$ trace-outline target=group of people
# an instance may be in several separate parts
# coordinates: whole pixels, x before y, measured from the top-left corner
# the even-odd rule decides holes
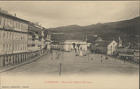
[[[83,50],[81,45],[79,44],[77,44],[73,43],[73,47],[74,51],[76,54],[76,56],[83,56],[84,55],[83,52],[85,50]]]

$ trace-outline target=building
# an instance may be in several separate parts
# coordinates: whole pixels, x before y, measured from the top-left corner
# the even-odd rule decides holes
[[[47,29],[44,30],[44,34],[45,46],[45,50],[50,51],[51,47],[51,41],[52,43],[51,38],[51,32]]]
[[[92,43],[91,50],[92,52],[104,54],[110,55],[114,55],[116,51],[118,44],[115,40],[111,41],[96,41],[93,45]]]
[[[10,14],[6,11],[0,9],[0,67],[10,66],[14,65],[19,64],[28,60],[29,60],[34,57],[38,55],[40,55],[44,53],[44,49],[46,44],[45,43],[44,34],[44,30],[45,28],[37,24],[35,24],[31,22],[17,17]]]
[[[37,24],[30,22],[29,23],[29,29],[28,44],[28,48],[30,51],[31,52],[35,55],[36,53],[36,55],[39,54],[43,53],[43,51],[45,47],[44,31],[44,28],[41,26]]]
[[[114,55],[117,49],[118,43],[117,42],[113,40],[113,41],[110,42],[107,46],[107,55]]]
[[[61,43],[60,44],[64,42],[65,41],[64,38],[64,33],[52,33],[51,36],[51,40],[55,43],[59,43],[57,44]]]
[[[64,50],[63,46],[64,44],[64,40],[65,42],[64,37],[64,33],[52,33],[51,36],[51,42],[52,40],[51,45],[52,50],[53,49],[60,50]]]
[[[1,41],[0,46],[0,66],[7,66],[17,64],[22,62],[26,60],[28,56],[27,54],[28,50],[27,46],[28,38],[27,40],[28,36],[28,25],[27,23],[28,21],[22,19],[15,16],[13,16],[9,14],[4,12],[0,12],[0,43]]]
[[[75,48],[79,49],[81,48],[82,50],[87,51],[88,45],[89,45],[86,41],[78,40],[66,40],[64,43],[64,50],[67,51],[71,51],[75,49]],[[78,47],[79,44],[79,48]]]
[[[46,49],[49,50],[51,49],[51,41],[52,43],[51,38],[51,34],[48,34],[46,38]]]
[[[134,50],[134,61],[139,63],[140,57],[140,50]]]

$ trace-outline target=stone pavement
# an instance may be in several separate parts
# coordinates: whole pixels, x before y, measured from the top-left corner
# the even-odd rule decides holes
[[[53,51],[53,53],[48,55],[45,55],[41,57],[37,60],[29,64],[24,65],[16,68],[12,70],[6,72],[3,74],[7,74],[11,73],[15,75],[24,74],[22,75],[29,74],[38,74],[55,75],[59,75],[60,69],[60,63],[61,65],[61,69],[62,75],[71,74],[84,74],[101,73],[116,73],[114,74],[120,73],[129,74],[138,73],[139,69],[138,65],[133,64],[125,62],[125,64],[123,61],[110,57],[107,58],[109,59],[105,59],[106,56],[105,55],[95,54],[90,54],[86,56],[76,56],[74,52],[65,52]]]

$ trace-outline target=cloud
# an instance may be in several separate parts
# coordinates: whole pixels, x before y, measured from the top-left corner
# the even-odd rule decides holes
[[[4,9],[9,11],[11,13],[17,13],[17,16],[25,19],[31,21],[36,22],[40,22],[43,26],[48,27],[55,27],[59,26],[75,24],[84,25],[94,24],[100,22],[106,22],[115,21],[133,18],[137,16],[139,16],[139,1],[88,1],[84,2],[80,1],[60,1],[62,2],[56,1],[15,1],[10,2],[6,1],[1,1],[0,3],[0,7]]]

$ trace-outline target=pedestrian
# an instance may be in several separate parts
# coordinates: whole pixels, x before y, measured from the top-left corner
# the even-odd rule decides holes
[[[103,60],[102,59],[102,54],[101,57],[101,64]]]
[[[77,44],[73,43],[72,42],[73,48],[76,54],[76,50],[75,45]]]
[[[101,58],[101,64],[103,60]]]
[[[77,44],[78,51],[79,51],[80,45],[81,44]]]
[[[82,50],[83,52],[82,47],[80,47],[80,53],[79,51],[80,54],[78,55],[83,56],[83,54]]]
[[[53,50],[52,49],[50,50],[51,56],[51,60],[53,60]]]
[[[105,59],[108,60],[108,57],[106,55]]]

